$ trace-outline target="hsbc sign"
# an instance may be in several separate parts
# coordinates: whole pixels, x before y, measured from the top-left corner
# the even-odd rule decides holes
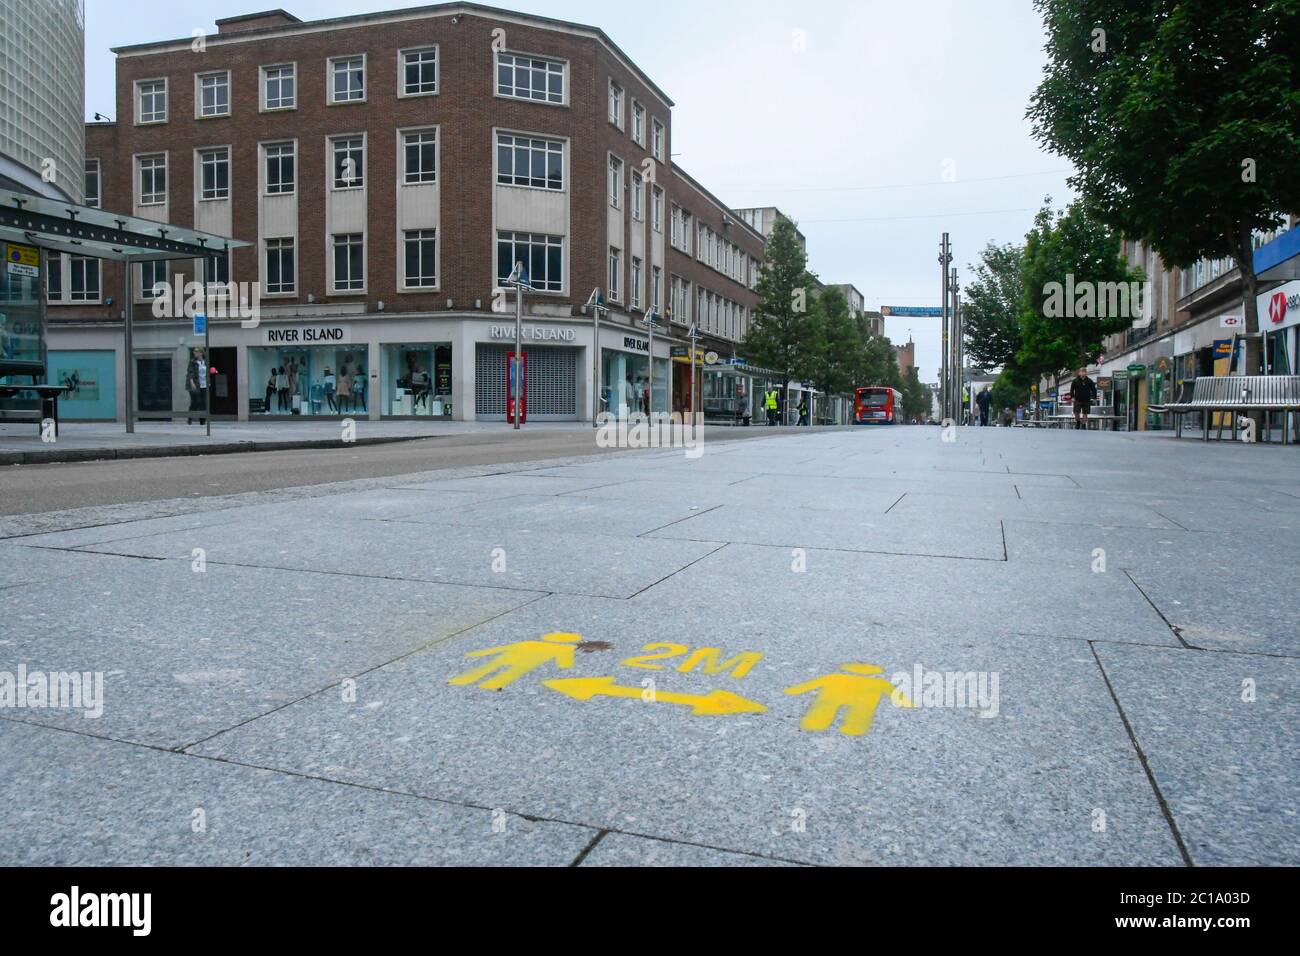
[[[1300,323],[1300,281],[1293,281],[1277,289],[1260,296],[1258,302],[1262,326],[1275,329],[1289,327]]]

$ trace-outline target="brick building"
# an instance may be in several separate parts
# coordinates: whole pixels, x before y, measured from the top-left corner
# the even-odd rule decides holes
[[[689,409],[687,330],[698,324],[701,351],[732,358],[753,316],[764,238],[671,161],[673,102],[601,29],[462,2],[309,22],[278,9],[220,20],[217,34],[117,48],[116,122],[86,125],[87,184],[104,208],[253,242],[224,260],[133,266],[134,356],[139,417],[168,418],[185,408],[184,375],[194,329],[169,292],[187,282],[230,283],[236,297],[209,302],[215,410],[218,416],[329,415],[498,419],[505,417],[507,353],[514,348],[514,293],[504,283],[517,260],[529,269],[523,312],[530,419],[588,420],[597,406],[614,412],[645,407],[652,371],[646,315],[660,315],[653,346],[654,410]],[[116,369],[104,386],[123,382],[123,275],[120,266],[63,255],[49,281],[52,350],[98,356]],[[595,344],[588,301],[597,288],[609,309]],[[239,316],[257,306],[256,324]]]

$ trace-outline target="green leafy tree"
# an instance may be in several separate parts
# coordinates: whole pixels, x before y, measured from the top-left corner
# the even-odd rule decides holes
[[[1021,264],[1020,347],[1013,361],[1019,372],[1034,381],[1043,376],[1056,377],[1064,370],[1088,364],[1102,353],[1104,338],[1132,324],[1133,295],[1145,277],[1140,270],[1130,270],[1122,257],[1120,240],[1085,203],[1075,202],[1064,213],[1053,213],[1047,204],[1037,213],[1033,230],[1027,235]],[[1117,301],[1122,290],[1128,307]],[[1102,294],[1107,290],[1116,291],[1114,296]]]
[[[811,340],[807,358],[809,376],[818,390],[832,395],[849,393],[856,385],[856,373],[864,345],[858,324],[850,311],[847,300],[841,290],[831,287],[818,296],[810,315],[809,334]]]
[[[788,391],[788,382],[806,371],[815,344],[812,340],[815,322],[809,318],[809,301],[812,297],[814,279],[808,271],[806,254],[799,241],[794,222],[779,216],[766,245],[765,258],[756,289],[760,300],[752,323],[744,341],[744,348],[751,361],[781,373],[783,391]],[[783,397],[783,408],[788,407],[788,394]]]
[[[1074,162],[1077,172],[1070,183],[1097,208],[1102,219],[1126,237],[1146,243],[1172,265],[1186,267],[1204,257],[1232,256],[1241,270],[1246,332],[1258,332],[1257,281],[1253,266],[1253,233],[1277,227],[1286,212],[1300,210],[1300,0],[1233,0],[1227,4],[1193,0],[1035,0],[1048,32],[1044,76],[1027,109],[1039,141]],[[1260,341],[1247,339],[1247,367],[1252,374],[1260,368]]]
[[[991,389],[993,413],[997,414],[1029,403],[1030,395],[1029,384],[1013,369],[1005,369],[996,379]]]
[[[1012,244],[1000,245],[989,243],[982,252],[980,263],[972,267],[974,277],[963,289],[963,324],[967,355],[970,361],[983,368],[995,369],[1004,367],[1013,361],[1021,346],[1020,309],[1022,294],[1021,267],[1024,247]]]
[[[904,414],[909,422],[914,419],[923,423],[928,419],[931,412],[931,393],[928,387],[921,383],[917,369],[913,366],[902,378],[901,392],[903,397]]]

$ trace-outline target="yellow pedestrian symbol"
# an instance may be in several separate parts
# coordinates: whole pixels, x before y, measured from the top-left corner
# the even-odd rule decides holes
[[[831,674],[787,689],[784,694],[795,696],[816,692],[816,696],[801,721],[801,730],[821,733],[831,728],[843,708],[847,711],[839,727],[839,733],[852,736],[863,736],[869,731],[877,707],[883,697],[890,697],[896,706],[912,708],[916,705],[898,690],[886,679],[875,675],[883,674],[883,668],[863,663],[849,663],[841,665],[842,673]]]
[[[476,684],[485,690],[500,690],[545,664],[552,662],[561,669],[573,668],[576,645],[582,641],[581,635],[568,633],[550,633],[535,641],[522,641],[514,644],[472,652],[467,657],[493,657],[488,662],[451,679],[449,683],[455,686],[466,686]]]

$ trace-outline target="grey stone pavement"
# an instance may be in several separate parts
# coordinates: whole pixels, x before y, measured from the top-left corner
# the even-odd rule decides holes
[[[400,476],[212,499],[159,501],[0,519],[0,674],[103,673],[103,708],[0,707],[0,864],[1031,865],[1300,864],[1300,591],[1300,450],[1125,434],[962,429],[946,444],[938,427],[782,434],[708,445],[698,460],[667,450]]]

